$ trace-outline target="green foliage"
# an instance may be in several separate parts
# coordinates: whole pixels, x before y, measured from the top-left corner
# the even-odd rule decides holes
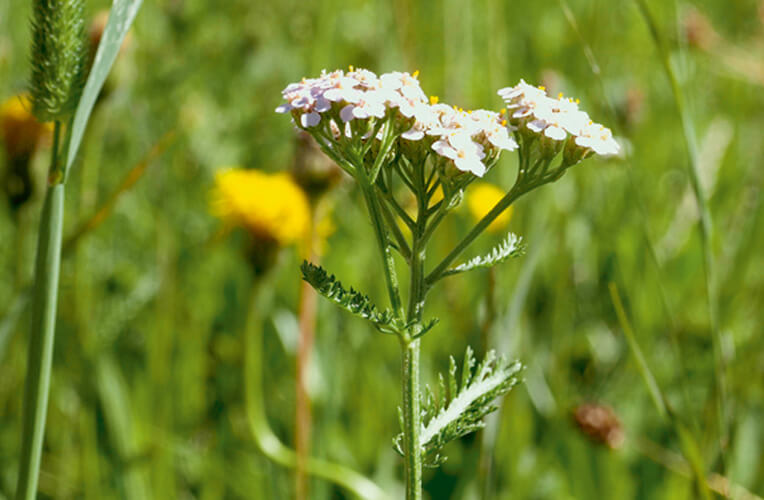
[[[372,303],[369,297],[353,289],[348,290],[344,288],[341,282],[336,280],[334,275],[329,275],[323,268],[304,261],[301,267],[303,279],[311,285],[317,292],[347,311],[367,320],[382,333],[393,334],[402,331],[402,326],[395,318],[392,312],[388,309],[381,311]]]
[[[80,97],[84,80],[87,52],[85,42],[84,0],[36,0],[33,7],[32,29],[33,29],[31,62],[32,68],[30,87],[33,103],[33,112],[40,121],[64,120],[72,115]]]
[[[108,21],[103,33],[83,90],[73,118],[70,143],[68,149],[64,174],[64,178],[68,174],[76,156],[93,108],[121,48],[122,44],[130,29],[141,5],[143,0],[115,0],[110,11]]]
[[[526,247],[522,240],[522,238],[513,233],[508,233],[507,237],[487,254],[483,256],[477,256],[470,260],[444,272],[443,277],[464,272],[479,268],[489,268],[499,264],[509,259],[522,256],[525,252]]]
[[[428,1],[207,2],[192,0],[181,2],[144,2],[133,29],[133,43],[120,54],[107,84],[113,91],[97,102],[67,187],[65,237],[118,186],[125,175],[170,128],[178,139],[117,203],[114,213],[64,257],[40,498],[127,498],[135,483],[148,485],[149,498],[293,498],[293,471],[268,463],[242,428],[241,324],[248,307],[249,270],[240,235],[218,240],[216,220],[207,212],[209,186],[217,167],[238,164],[271,172],[288,168],[295,159],[289,119],[273,113],[285,83],[350,63],[379,71],[420,69],[423,86],[446,102],[487,108],[500,105],[494,89],[524,79],[579,98],[594,120],[611,124],[630,158],[577,165],[559,181],[517,201],[509,229],[525,238],[529,251],[522,259],[439,282],[429,293],[425,313],[442,320],[423,340],[425,374],[447,369],[449,353],[463,353],[466,344],[510,352],[528,366],[524,387],[511,391],[485,430],[448,444],[446,464],[424,474],[429,498],[538,498],[697,499],[691,480],[673,467],[681,444],[668,424],[661,421],[632,359],[606,286],[615,281],[647,362],[676,412],[706,432],[700,447],[712,473],[720,473],[714,435],[714,373],[694,204],[688,186],[681,123],[648,31],[634,5],[568,1],[582,37],[572,31],[557,2],[447,2],[434,11]],[[702,168],[717,175],[706,187],[714,223],[720,322],[729,355],[729,394],[734,410],[726,477],[760,496],[764,490],[764,384],[760,376],[764,349],[761,318],[764,269],[764,201],[762,196],[764,95],[753,71],[741,73],[740,48],[760,65],[761,26],[754,1],[698,0],[691,5],[707,17],[723,45],[706,49],[668,42],[697,127]],[[354,465],[399,499],[401,461],[386,439],[398,433],[394,408],[399,404],[398,349],[393,337],[354,334],[356,319],[320,298],[311,378],[314,434],[313,455]],[[18,312],[15,283],[28,283],[34,252],[34,217],[43,203],[40,195],[30,200],[27,219],[16,224],[0,198],[0,385],[0,498],[13,498],[18,460],[23,385],[30,315]],[[286,250],[273,274],[274,307],[264,310],[263,369],[269,421],[283,441],[294,442],[294,341],[301,258]],[[366,214],[359,206],[359,193],[346,186],[331,195],[335,228],[320,264],[385,307],[385,290]],[[0,0],[0,97],[4,100],[20,92],[28,80],[31,2]],[[611,406],[627,435],[625,449],[607,450],[568,422],[576,404],[591,400]],[[428,268],[456,244],[474,221],[458,208],[433,236]],[[684,26],[676,3],[647,0],[665,34]],[[507,190],[515,176],[516,165],[508,154],[484,179]],[[104,413],[119,389],[129,406],[128,430]],[[96,375],[100,355],[111,358],[124,387],[107,386]],[[346,495],[323,480],[314,480],[309,498],[327,500]],[[490,252],[494,242],[485,234],[452,266]],[[42,175],[50,147],[35,153],[33,170]],[[293,317],[291,329],[273,328],[273,316]],[[89,13],[113,3],[90,1]],[[651,240],[661,265],[650,262]],[[147,272],[160,287],[142,285]],[[0,172],[7,168],[0,144]],[[131,439],[127,452],[115,444]]]
[[[422,400],[423,425],[420,434],[420,442],[423,452],[423,460],[426,467],[437,467],[448,458],[441,454],[441,450],[447,443],[484,427],[483,417],[497,409],[494,401],[508,392],[519,381],[518,376],[523,367],[518,361],[510,362],[502,357],[497,358],[494,351],[489,351],[483,360],[477,365],[472,349],[467,347],[461,372],[461,376],[457,378],[457,366],[454,358],[450,356],[448,376],[439,375],[439,390],[436,396],[429,387],[425,390]],[[397,452],[403,454],[402,443],[404,435],[400,434],[394,439],[394,445]]]

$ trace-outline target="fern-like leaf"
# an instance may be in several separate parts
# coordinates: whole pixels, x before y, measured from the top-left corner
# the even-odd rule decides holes
[[[380,332],[388,334],[398,334],[403,330],[389,308],[381,311],[370,301],[369,297],[351,288],[349,290],[345,289],[340,281],[336,280],[335,275],[329,275],[326,270],[307,261],[303,261],[301,268],[303,279],[311,285],[317,292],[349,312],[365,319],[372,323]]]
[[[518,374],[523,368],[519,362],[508,362],[502,357],[497,358],[494,351],[490,351],[482,362],[477,365],[472,350],[468,347],[465,354],[461,377],[457,377],[457,366],[452,356],[447,377],[439,376],[439,399],[428,386],[422,397],[422,427],[420,431],[420,442],[424,465],[431,467],[437,467],[447,459],[440,452],[445,444],[484,427],[483,417],[495,410],[494,400],[508,392],[518,381]],[[399,434],[394,440],[394,445],[397,451],[402,454],[403,435]]]
[[[525,251],[525,246],[521,237],[513,233],[508,233],[507,237],[498,245],[493,248],[490,253],[484,256],[479,256],[448,270],[443,273],[443,277],[472,270],[476,268],[485,268],[492,267],[509,259],[510,258],[519,257],[523,255]]]

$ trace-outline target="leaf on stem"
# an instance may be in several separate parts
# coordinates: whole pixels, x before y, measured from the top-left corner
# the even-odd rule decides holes
[[[380,332],[388,334],[400,334],[402,329],[396,320],[393,313],[388,309],[380,311],[371,301],[369,297],[351,288],[349,290],[345,289],[340,281],[336,280],[335,275],[329,275],[326,270],[307,261],[303,261],[301,268],[303,279],[307,282],[320,294],[347,311],[370,321]]]
[[[490,253],[484,256],[479,256],[448,270],[443,273],[442,277],[448,276],[472,270],[478,268],[489,268],[501,263],[509,259],[522,256],[525,252],[526,247],[521,237],[513,233],[508,233],[507,237],[498,245],[493,248]]]
[[[466,351],[460,378],[457,378],[457,368],[455,360],[452,356],[447,377],[439,376],[439,388],[440,400],[427,386],[422,397],[422,426],[419,437],[424,466],[437,467],[445,461],[446,457],[440,454],[442,447],[449,442],[484,427],[483,417],[497,409],[494,403],[495,399],[507,393],[519,380],[517,375],[523,368],[519,361],[510,362],[501,357],[497,358],[494,351],[489,351],[483,361],[477,365],[472,349],[468,347]],[[394,438],[394,445],[399,454],[403,454],[403,433]]]
[[[68,147],[64,176],[66,178],[75,159],[91,113],[101,89],[116,58],[123,41],[129,30],[141,5],[142,0],[114,0],[109,17],[96,53],[91,69],[75,111],[71,127],[71,137]]]

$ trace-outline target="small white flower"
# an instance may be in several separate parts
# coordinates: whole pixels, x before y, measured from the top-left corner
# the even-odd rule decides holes
[[[611,130],[598,123],[591,122],[583,128],[575,139],[575,143],[579,146],[590,149],[600,155],[614,155],[619,152],[620,147],[613,137]]]
[[[473,142],[471,138],[468,134],[455,132],[449,135],[445,139],[441,139],[433,143],[432,148],[439,155],[452,160],[456,168],[465,172],[470,172],[482,178],[486,171],[486,167],[481,161],[485,156],[482,146]]]
[[[326,100],[334,102],[340,102],[357,103],[362,97],[363,93],[354,87],[358,85],[358,81],[353,78],[347,77],[342,77],[337,79],[333,85],[327,90],[323,92],[323,96]]]
[[[513,87],[508,87],[501,89],[496,93],[506,102],[508,110],[524,106],[521,102],[533,103],[547,96],[544,87],[535,87],[526,83],[522,78],[519,83]]]
[[[398,91],[401,95],[410,100],[417,101],[426,101],[426,95],[422,90],[419,82],[416,77],[404,72],[392,72],[381,75],[380,80],[380,85],[384,88]]]
[[[513,138],[509,136],[509,132],[506,126],[506,122],[502,120],[499,114],[491,111],[483,110],[477,110],[472,112],[470,116],[477,126],[476,135],[483,136],[493,146],[500,149],[512,151],[517,149],[518,145]]]
[[[372,91],[365,93],[364,96],[353,109],[353,117],[360,119],[364,119],[372,117],[381,118],[385,117],[386,108],[382,99]]]

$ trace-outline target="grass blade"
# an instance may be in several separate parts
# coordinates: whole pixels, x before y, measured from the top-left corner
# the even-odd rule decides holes
[[[639,345],[627,316],[616,285],[611,281],[608,286],[615,311],[620,325],[632,353],[637,363],[638,370],[644,381],[652,400],[661,417],[670,423],[679,437],[683,452],[692,468],[699,494],[706,500],[711,500],[712,497],[706,481],[702,455],[695,439],[690,431],[668,404],[666,398],[649,366]]]
[[[711,244],[712,234],[712,223],[711,216],[701,179],[698,148],[693,122],[686,108],[684,95],[675,71],[672,67],[667,46],[660,33],[656,21],[645,0],[635,0],[648,28],[659,55],[662,65],[670,84],[676,108],[680,119],[689,160],[688,167],[688,174],[699,214],[699,228],[704,267],[705,289],[711,332],[715,365],[716,401],[722,473],[724,473],[726,451],[728,440],[728,418],[726,408],[727,393],[726,368],[722,348],[722,340],[718,319],[713,259]]]
[[[70,139],[64,172],[64,179],[66,179],[77,154],[81,142],[91,113],[102,87],[117,56],[123,41],[133,22],[143,0],[114,0],[106,27],[104,31],[89,75],[73,118],[70,133]]]

